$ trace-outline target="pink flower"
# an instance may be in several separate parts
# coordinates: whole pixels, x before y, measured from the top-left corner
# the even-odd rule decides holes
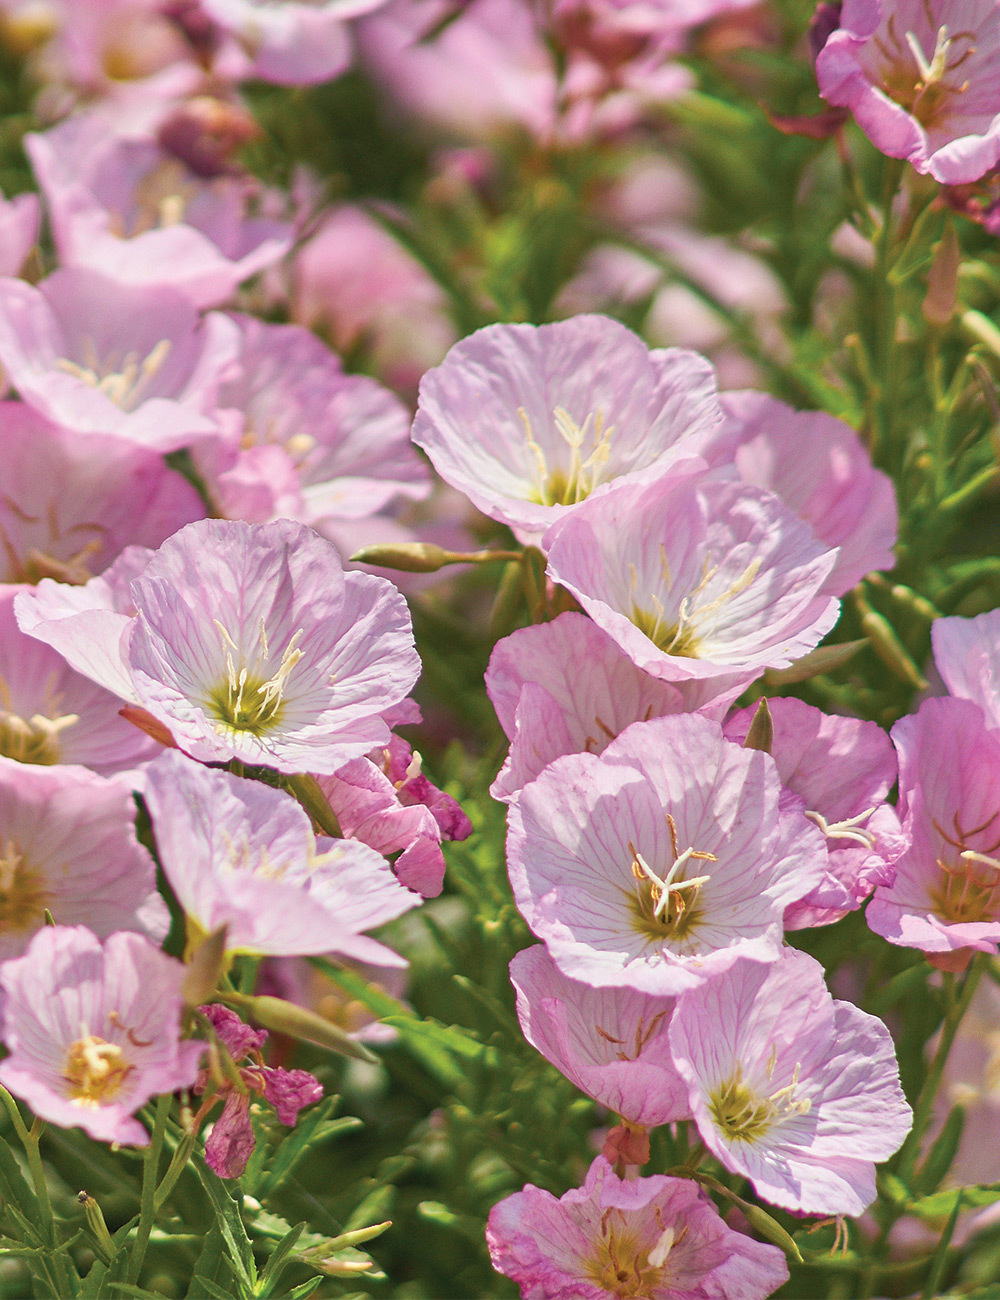
[[[198,1115],[205,1114],[219,1098],[224,1099],[224,1107],[205,1142],[205,1161],[220,1178],[235,1178],[243,1173],[256,1141],[248,1109],[256,1093],[274,1106],[279,1122],[289,1126],[295,1125],[299,1110],[323,1098],[323,1087],[308,1071],[266,1066],[260,1051],[268,1036],[266,1031],[255,1031],[241,1021],[235,1012],[219,1004],[211,1004],[198,1008],[212,1025],[217,1041],[227,1052],[236,1068],[239,1084],[227,1073],[201,1070],[193,1090],[199,1095],[216,1085]]]
[[[782,782],[797,804],[788,815],[806,815],[826,836],[827,864],[822,883],[809,895],[788,907],[783,921],[787,930],[834,922],[850,910],[856,910],[877,885],[892,884],[895,862],[908,845],[895,811],[885,800],[896,779],[897,766],[891,740],[876,723],[846,717],[830,716],[794,698],[776,698],[769,701],[774,733],[770,751]],[[756,708],[752,706],[733,715],[724,725],[725,736],[742,745]]]
[[[816,58],[816,69],[820,92],[829,103],[849,108],[864,131],[882,153],[907,160],[918,170],[949,186],[975,181],[1000,162],[1000,13],[994,0],[844,0],[838,26]]]
[[[74,766],[38,767],[0,758],[0,962],[23,953],[32,935],[44,925],[46,909],[62,925],[81,924],[103,937],[119,930],[138,930],[159,941],[165,937],[169,921],[167,909],[156,891],[154,862],[135,837],[135,807],[129,785]]]
[[[197,764],[175,751],[165,751],[148,769],[144,795],[153,823],[161,864],[180,905],[195,930],[206,934],[227,925],[227,951],[282,956],[335,952],[379,964],[405,964],[392,950],[360,933],[401,915],[419,902],[419,897],[399,884],[385,859],[362,843],[345,840],[316,840],[308,817],[297,802],[280,790]]]
[[[987,728],[982,712],[973,704],[960,698],[925,699],[916,714],[903,717],[890,733],[899,755],[899,816],[912,844],[897,862],[894,884],[878,888],[865,916],[870,927],[891,942],[917,948],[948,962],[958,950],[996,952],[1000,943],[1000,862],[996,855],[1000,842],[1000,734]]]
[[[331,772],[390,738],[382,714],[405,699],[419,671],[406,602],[389,581],[362,573],[344,573],[335,548],[304,527],[286,520],[258,526],[213,519],[187,526],[165,542],[123,591],[128,574],[114,569],[71,596],[41,585],[36,599],[21,603],[22,627],[64,652],[71,662],[154,716],[191,756],[208,761],[234,758],[288,772]]]
[[[213,314],[202,321],[187,299],[169,287],[144,288],[120,286],[93,271],[63,268],[34,288],[17,279],[0,280],[0,361],[25,402],[51,420],[77,432],[113,436],[164,453],[219,431],[214,412],[215,394],[236,353],[235,327],[223,317]]]
[[[404,741],[394,735],[386,748],[364,758],[355,759],[335,773],[319,778],[319,783],[336,816],[343,833],[386,855],[400,852],[392,867],[401,883],[427,897],[437,897],[443,886],[445,863],[440,845],[442,840],[464,840],[472,831],[472,825],[455,800],[432,784],[421,772],[421,757]]]
[[[639,338],[619,323],[601,316],[582,316],[548,325],[490,325],[456,344],[442,364],[423,378],[412,438],[428,453],[439,473],[483,511],[532,539],[578,504],[615,481],[646,482],[660,475],[680,455],[697,453],[722,419],[710,365],[697,355],[675,350],[651,352]]]
[[[121,699],[76,671],[55,650],[22,632],[16,623],[14,607],[19,587],[0,587],[0,754],[23,764],[80,764],[104,776],[133,771],[158,752],[158,747],[119,714]],[[53,583],[64,590],[80,590]]]
[[[431,491],[428,471],[409,440],[409,413],[399,400],[368,377],[344,374],[339,359],[314,334],[298,326],[266,324],[249,316],[233,316],[241,336],[240,373],[219,388],[218,405],[238,414],[227,437],[195,449],[195,461],[223,514],[252,523],[283,517],[320,527],[327,519],[351,519],[372,515],[396,499],[421,499]]]
[[[786,1209],[801,1213],[858,1215],[875,1197],[875,1164],[888,1158],[900,1145],[911,1126],[911,1113],[901,1090],[891,1035],[882,1023],[849,1003],[834,1001],[826,989],[821,965],[807,955],[788,948],[769,967],[743,961],[678,1000],[669,1034],[676,1068],[690,1085],[690,1102],[703,1141],[726,1168],[750,1179],[759,1196]]]
[[[517,905],[564,975],[593,985],[631,988],[655,995],[672,995],[700,983],[744,955],[758,962],[773,962],[780,952],[782,911],[817,885],[823,870],[823,842],[818,830],[802,817],[792,821],[780,815],[780,781],[772,759],[760,751],[743,749],[725,740],[718,725],[698,716],[683,714],[632,724],[599,755],[577,754],[557,759],[510,803],[508,865]]]
[[[935,619],[931,627],[935,663],[952,696],[970,701],[979,707],[990,730],[1000,730],[1000,610],[991,610],[973,618],[952,617]]]
[[[272,0],[200,0],[203,12],[224,31],[236,37],[245,50],[247,66],[240,70],[240,76],[286,85],[306,85],[330,80],[344,72],[351,62],[352,46],[348,26],[349,20],[378,7],[385,0],[288,0],[276,6]]]
[[[123,285],[168,288],[183,295],[196,307],[214,306],[228,299],[241,282],[280,259],[291,246],[293,231],[287,222],[247,214],[259,197],[259,186],[247,178],[223,174],[210,180],[192,173],[178,158],[164,151],[149,132],[123,139],[115,135],[103,114],[92,112],[71,117],[44,133],[28,135],[24,144],[49,205],[53,230],[62,265],[94,270]]]
[[[651,484],[620,484],[569,511],[546,535],[550,576],[577,597],[586,612],[615,640],[638,667],[683,689],[690,708],[721,696],[731,700],[768,666],[783,667],[813,648],[836,621],[839,603],[823,591],[836,555],[815,540],[807,526],[766,490],[720,478],[696,460],[677,464]]]
[[[79,1126],[97,1140],[147,1146],[149,1134],[133,1116],[152,1097],[192,1086],[205,1045],[201,1042],[179,1040],[186,968],[138,934],[113,933],[103,945],[83,926],[41,928],[24,955],[0,966],[0,987],[4,992],[2,1036],[10,1054],[0,1065],[0,1083],[27,1103],[39,1117],[65,1127]]]
[[[517,992],[517,1011],[522,1030],[530,1043],[584,1092],[632,1124],[651,1127],[690,1117],[686,1085],[674,1068],[666,1034],[675,1000],[621,988],[601,989],[568,978],[560,972],[542,944],[519,952],[510,964],[511,978]]]
[[[7,200],[0,195],[0,276],[18,276],[31,250],[37,244],[40,219],[40,207],[38,195],[33,194],[22,194]]]
[[[646,1297],[650,1300],[687,1300],[699,1296],[722,1300],[764,1300],[789,1277],[782,1251],[728,1228],[707,1196],[691,1181],[663,1176],[621,1180],[602,1156],[592,1164],[583,1187],[569,1191],[560,1200],[531,1184],[493,1207],[485,1232],[494,1268],[516,1281],[525,1300],[603,1300],[605,1296]]]
[[[705,452],[710,463],[734,463],[742,480],[772,491],[810,526],[818,540],[838,550],[836,562],[822,589],[830,595],[841,596],[871,570],[894,568],[893,548],[897,534],[897,511],[894,486],[888,476],[873,467],[868,454],[854,430],[844,422],[822,412],[800,412],[763,393],[746,391],[724,394],[721,400],[727,419],[718,436],[719,456]]]
[[[181,475],[166,468],[161,457],[113,438],[92,435],[86,438],[50,422],[19,401],[0,403],[0,430],[4,452],[0,473],[0,579],[7,583],[35,582],[44,577],[77,584],[106,568],[128,544],[156,546],[183,525],[205,516],[201,497]]]
[[[491,791],[492,797],[507,801],[557,757],[580,752],[600,754],[621,731],[634,722],[685,710],[683,697],[672,685],[640,670],[598,625],[582,615],[568,611],[551,622],[518,630],[495,645],[486,674],[487,691],[512,747]]]

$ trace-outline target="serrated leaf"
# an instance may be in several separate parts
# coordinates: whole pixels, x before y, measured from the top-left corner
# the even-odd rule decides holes
[[[218,1217],[217,1221],[222,1234],[236,1278],[251,1294],[257,1281],[256,1266],[251,1245],[237,1202],[219,1178],[205,1166],[195,1162],[194,1167],[205,1190],[216,1209]]]
[[[231,1278],[233,1274],[225,1253],[225,1242],[219,1223],[215,1222],[205,1238],[185,1300],[203,1300],[209,1284],[214,1285],[219,1278]]]
[[[314,1293],[323,1281],[322,1275],[316,1277],[298,1285],[288,1293],[288,1300],[305,1300]]]

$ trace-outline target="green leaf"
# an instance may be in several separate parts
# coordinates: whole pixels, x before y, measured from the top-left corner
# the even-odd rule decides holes
[[[265,1300],[273,1295],[274,1291],[287,1264],[291,1262],[290,1257],[306,1226],[305,1222],[301,1222],[289,1230],[277,1245],[269,1257],[259,1279],[255,1294]]]
[[[281,1186],[304,1155],[314,1151],[318,1144],[340,1134],[354,1131],[363,1126],[362,1121],[353,1117],[342,1117],[333,1121],[330,1117],[339,1099],[334,1095],[327,1097],[300,1116],[295,1128],[285,1136],[271,1157],[270,1167],[263,1170],[252,1189],[253,1195],[259,1200],[265,1200],[272,1191]]]
[[[233,1272],[225,1254],[225,1242],[220,1225],[216,1221],[206,1236],[187,1294],[186,1300],[203,1300],[210,1286],[216,1284],[218,1280],[232,1280]]]
[[[960,1189],[956,1194],[952,1193],[954,1202],[950,1215],[936,1250],[931,1269],[920,1294],[920,1300],[932,1300],[939,1294],[938,1287],[946,1262],[948,1249],[963,1201],[964,1189]]]
[[[15,1207],[20,1211],[21,1219],[18,1226],[23,1228],[25,1224],[31,1235],[28,1239],[41,1245],[42,1239],[37,1230],[40,1214],[37,1200],[24,1177],[9,1145],[6,1140],[0,1138],[0,1194],[8,1211]]]
[[[305,1300],[315,1292],[324,1279],[321,1275],[300,1284],[292,1289],[288,1294],[288,1300]]]
[[[204,1188],[217,1212],[217,1223],[222,1235],[235,1276],[245,1289],[252,1294],[257,1281],[257,1273],[252,1247],[237,1202],[217,1176],[199,1162],[194,1167]]]
[[[938,1136],[935,1140],[914,1180],[914,1188],[918,1193],[929,1194],[935,1192],[950,1168],[957,1152],[964,1128],[965,1109],[957,1104],[950,1112]]]
[[[912,1202],[907,1211],[927,1221],[938,1221],[950,1213],[954,1202],[956,1191],[952,1188],[935,1193]],[[1000,1201],[1000,1182],[990,1185],[974,1185],[963,1188],[963,1205],[967,1208],[981,1208]]]

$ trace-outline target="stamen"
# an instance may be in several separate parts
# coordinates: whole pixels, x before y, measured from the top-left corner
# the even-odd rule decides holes
[[[875,805],[851,818],[834,823],[828,823],[822,814],[814,810],[806,810],[804,815],[816,824],[827,838],[852,840],[872,850],[877,847],[877,837],[873,832],[859,829],[862,823],[868,819],[875,811]]]

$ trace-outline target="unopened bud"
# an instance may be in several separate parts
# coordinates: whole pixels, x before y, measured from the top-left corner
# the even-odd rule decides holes
[[[227,937],[227,925],[222,925],[205,937],[194,947],[188,960],[188,968],[182,986],[182,995],[187,1007],[195,1007],[212,1000],[226,966],[225,958]]]
[[[769,686],[777,686],[793,684],[833,670],[843,665],[860,649],[866,644],[866,639],[862,639],[820,647],[808,653],[784,669],[766,669],[763,680]]]
[[[936,246],[933,259],[928,274],[928,289],[922,305],[923,316],[931,325],[943,327],[951,320],[955,312],[957,301],[958,275],[961,258],[961,247],[950,218],[946,225],[941,239]]]
[[[361,1044],[348,1036],[342,1029],[311,1011],[292,1003],[272,996],[263,995],[252,997],[225,998],[229,1001],[236,1001],[238,1008],[251,1016],[264,1027],[313,1044],[352,1058],[376,1064],[379,1059]]]
[[[743,743],[744,748],[755,749],[770,754],[772,750],[774,733],[773,722],[767,699],[763,697],[759,702]]]
[[[137,705],[127,704],[118,711],[121,716],[144,732],[159,743],[168,748],[177,748],[176,742],[168,728],[145,709]]]
[[[102,1212],[96,1199],[84,1190],[78,1192],[77,1201],[83,1207],[88,1231],[95,1252],[105,1265],[109,1264],[116,1252],[115,1244],[108,1229]]]
[[[365,547],[350,557],[351,561],[405,572],[424,573],[435,572],[452,562],[452,553],[435,544],[415,542],[377,544]]]

